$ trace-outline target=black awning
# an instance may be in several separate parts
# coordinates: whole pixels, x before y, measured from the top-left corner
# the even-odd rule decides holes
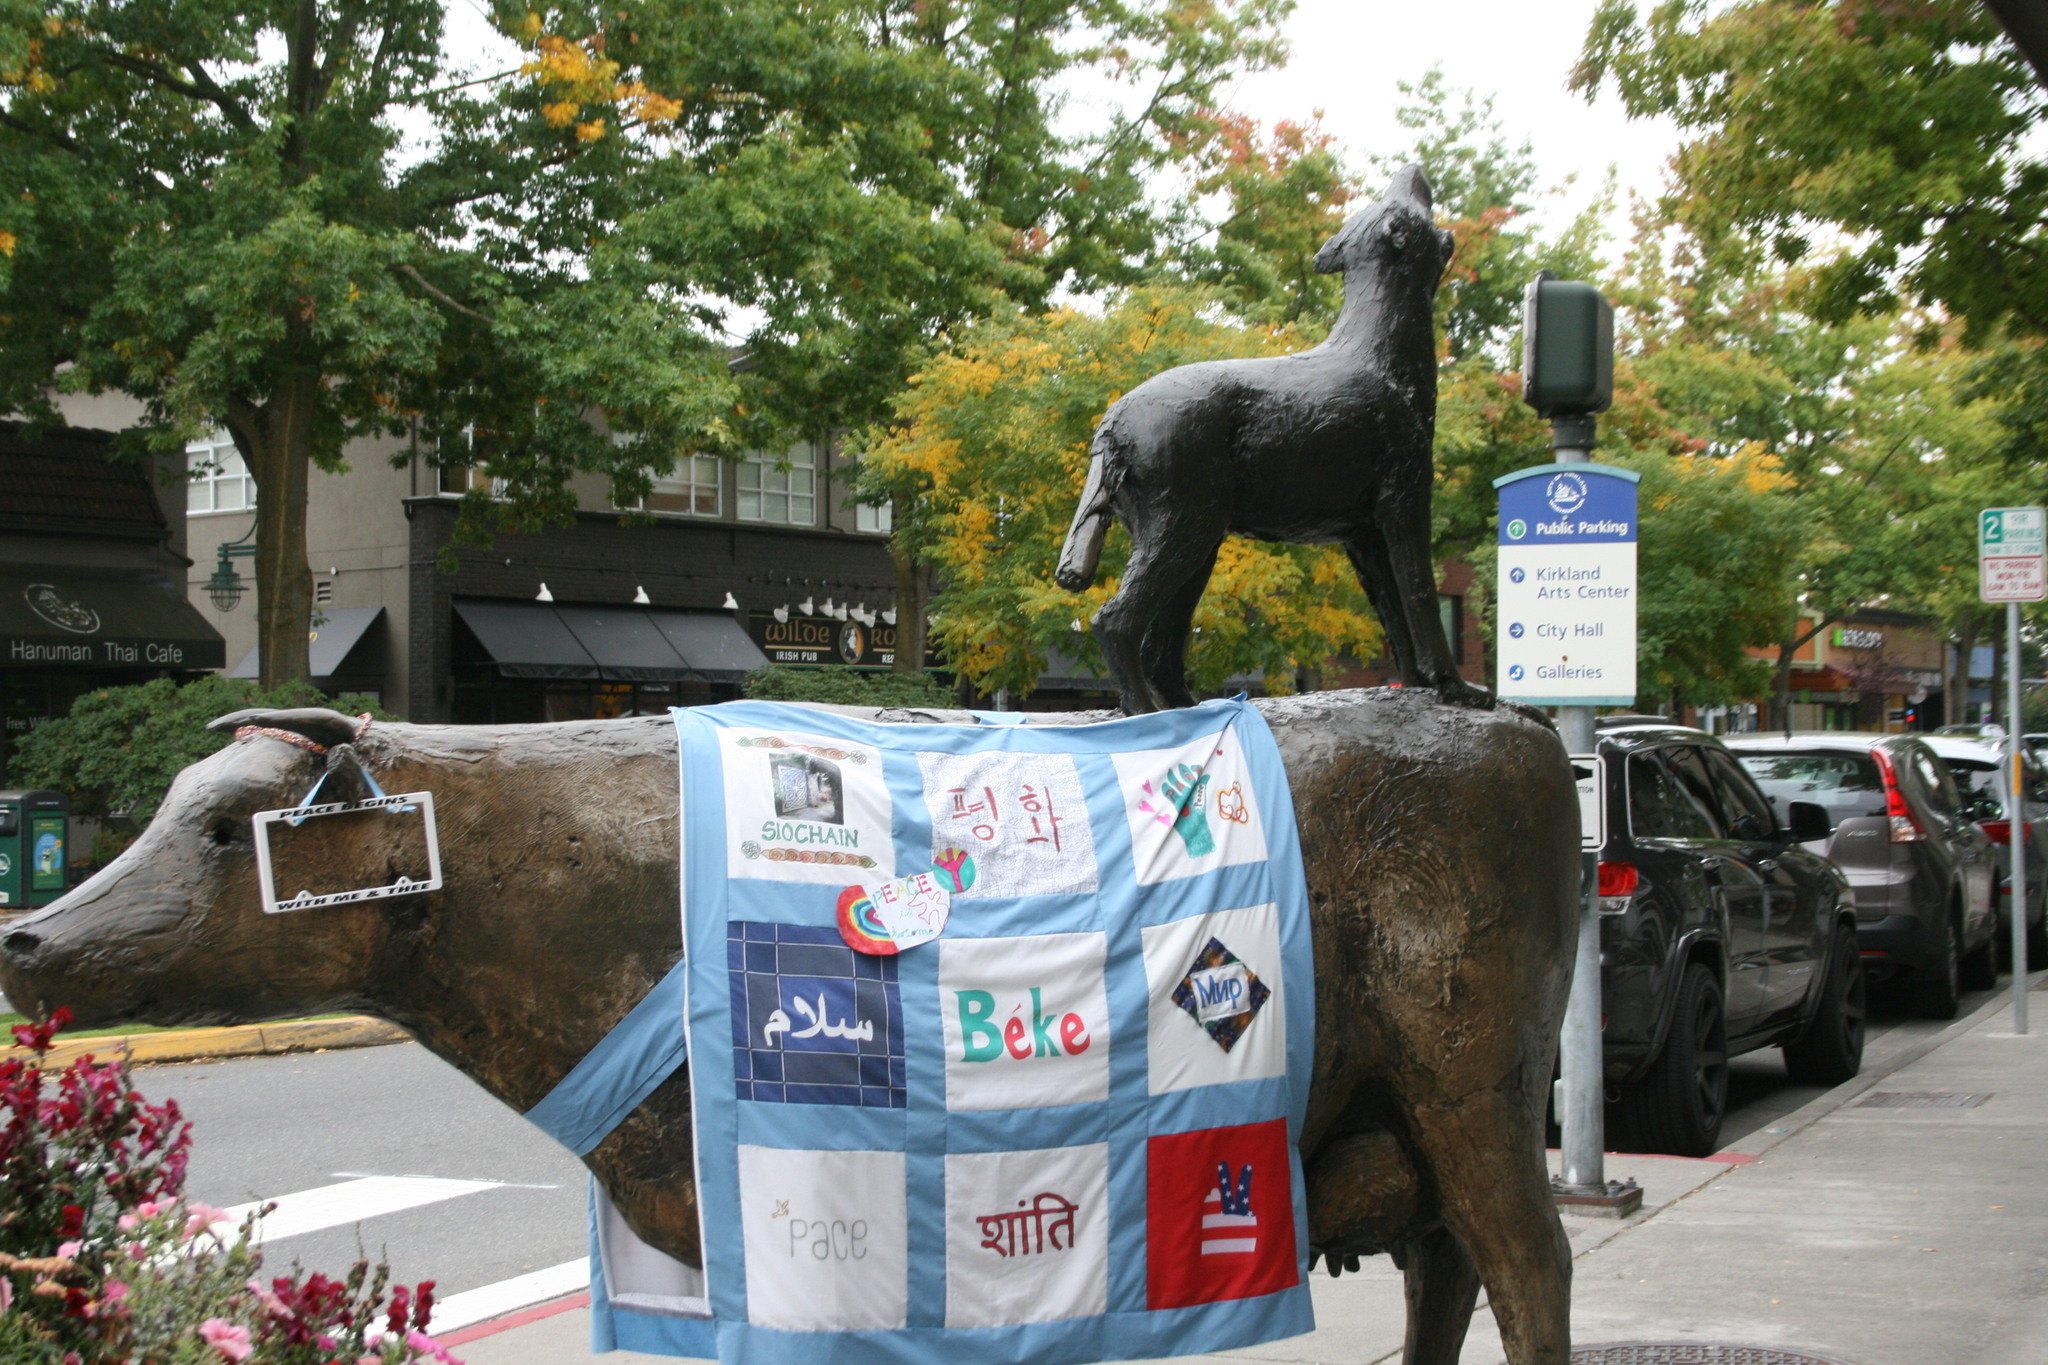
[[[656,611],[649,614],[651,621],[694,674],[709,682],[736,682],[750,672],[769,664],[766,656],[737,622],[727,615],[707,612]]]
[[[351,654],[370,632],[385,610],[382,606],[352,608],[313,608],[315,624],[309,632],[310,676],[315,679],[328,679],[347,674],[346,664]],[[235,678],[258,678],[260,670],[260,649],[251,649],[228,675]]]
[[[597,664],[602,678],[615,681],[652,682],[676,679],[688,675],[689,667],[649,618],[649,613],[640,608],[558,604],[554,610]]]
[[[452,604],[454,614],[468,627],[504,676],[545,679],[593,679],[600,676],[597,663],[547,603],[457,601]]]
[[[222,638],[181,594],[157,580],[134,575],[97,574],[10,566],[0,570],[0,666],[192,670],[219,669],[225,664],[225,647]]]

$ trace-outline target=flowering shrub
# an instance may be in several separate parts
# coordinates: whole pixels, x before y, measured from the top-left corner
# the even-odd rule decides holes
[[[125,1063],[82,1057],[59,1071],[46,1064],[51,1042],[70,1017],[61,1009],[49,1022],[15,1027],[14,1041],[31,1055],[0,1059],[0,1360],[12,1365],[421,1365],[453,1359],[425,1333],[433,1307],[433,1283],[390,1286],[387,1266],[358,1261],[339,1281],[317,1273],[261,1278],[261,1255],[249,1244],[256,1214],[234,1229],[221,1210],[182,1199],[191,1130],[173,1101],[153,1106],[134,1090]]]

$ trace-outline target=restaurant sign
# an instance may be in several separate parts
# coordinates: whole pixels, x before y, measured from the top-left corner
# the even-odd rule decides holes
[[[795,666],[839,665],[860,668],[892,668],[895,662],[897,627],[878,620],[871,626],[856,620],[840,621],[832,617],[790,615],[787,620],[778,620],[773,613],[752,613],[748,619],[749,635],[772,664]],[[928,645],[924,667],[939,666]]]
[[[202,621],[190,605],[149,583],[89,578],[70,582],[0,582],[0,666],[199,670],[224,666],[224,646],[220,636]]]

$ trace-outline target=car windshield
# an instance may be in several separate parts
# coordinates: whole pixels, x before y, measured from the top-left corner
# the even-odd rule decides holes
[[[1788,801],[1799,800],[1821,805],[1836,823],[1848,817],[1886,814],[1886,799],[1877,764],[1867,753],[1823,752],[1796,753],[1775,752],[1771,753],[1741,753],[1736,755],[1770,800],[1782,820],[1788,816]]]

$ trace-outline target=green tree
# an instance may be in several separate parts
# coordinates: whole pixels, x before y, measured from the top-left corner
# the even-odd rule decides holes
[[[177,773],[231,743],[231,736],[209,732],[205,726],[216,718],[242,709],[320,706],[387,719],[389,714],[367,697],[346,694],[330,699],[306,681],[266,689],[253,682],[213,675],[182,684],[161,677],[143,684],[99,689],[82,696],[67,715],[51,719],[21,737],[10,765],[10,779],[22,787],[44,787],[74,794],[73,814],[98,820],[117,813],[133,818],[138,828],[149,824]]]
[[[1276,0],[1005,0],[827,0],[796,10],[778,0],[492,7],[494,28],[520,55],[498,69],[471,68],[445,55],[445,7],[422,0],[317,0],[241,9],[217,0],[52,0],[39,11],[0,6],[0,348],[0,404],[51,420],[48,387],[124,392],[144,401],[148,442],[173,452],[194,432],[225,424],[255,479],[261,675],[267,685],[306,676],[311,586],[303,546],[308,469],[341,469],[347,441],[366,432],[414,430],[437,458],[483,462],[511,499],[466,508],[472,530],[490,514],[519,527],[569,514],[571,473],[599,471],[628,506],[685,450],[725,450],[872,416],[937,336],[1013,292],[1028,299],[1131,275],[1171,214],[1146,199],[1144,180],[1228,72],[1272,58]],[[1109,80],[1127,107],[1078,136],[1054,128],[1062,92],[1094,74]],[[749,364],[729,372],[730,332],[739,332]]]
[[[1670,212],[1716,256],[1817,263],[1810,277],[1812,307],[1823,320],[1840,322],[1858,311],[1890,312],[1902,282],[1917,298],[1967,318],[1974,342],[2010,319],[2032,335],[2048,334],[2048,264],[2040,250],[2048,198],[2048,164],[2035,133],[2048,106],[2048,96],[1989,8],[1973,0],[1872,3],[1868,0],[1663,0],[1641,16],[1632,0],[1602,0],[1572,84],[1590,98],[1611,89],[1631,116],[1673,118],[1686,140],[1675,159]]]
[[[1054,648],[1097,662],[1093,639],[1076,628],[1114,592],[1130,546],[1118,527],[1103,551],[1103,579],[1078,599],[1053,583],[1053,568],[1081,490],[1092,432],[1113,399],[1162,370],[1193,361],[1280,353],[1299,344],[1299,338],[1214,317],[1211,295],[1139,289],[1099,318],[1069,310],[991,318],[968,330],[955,348],[922,371],[899,402],[894,425],[869,434],[863,471],[888,486],[924,488],[914,544],[937,572],[936,633],[949,664],[984,690],[1030,691]],[[1233,673],[1260,672],[1275,691],[1291,688],[1297,669],[1315,668],[1340,651],[1367,657],[1378,634],[1347,560],[1333,548],[1276,545],[1227,539],[1195,616],[1188,671],[1196,689],[1214,689]]]

